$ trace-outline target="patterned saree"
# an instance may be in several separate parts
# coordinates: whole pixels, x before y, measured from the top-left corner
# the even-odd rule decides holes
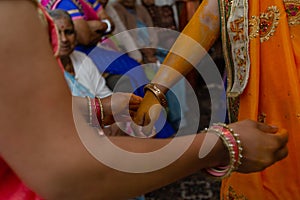
[[[287,129],[289,133],[289,140],[288,144],[289,152],[288,157],[259,173],[245,174],[234,173],[222,182],[221,199],[275,200],[293,200],[300,199],[300,131],[300,58],[300,0],[254,0],[250,1],[244,0],[223,0],[219,2],[221,14],[222,28],[222,37],[228,76],[228,98],[231,121],[246,119],[248,118],[277,126],[281,129]]]

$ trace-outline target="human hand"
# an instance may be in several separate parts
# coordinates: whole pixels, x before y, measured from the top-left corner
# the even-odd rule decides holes
[[[280,130],[276,127],[252,121],[253,120],[246,120],[231,124],[228,126],[233,129],[235,133],[239,133],[241,142],[243,149],[242,154],[243,156],[242,163],[236,171],[243,173],[247,173],[260,171],[280,160],[286,157],[288,153],[288,150],[286,145],[288,140],[288,135],[286,130]]]
[[[134,116],[142,100],[142,98],[134,94],[117,92],[118,93],[113,93],[112,95],[107,97],[103,99],[101,99],[103,105],[104,115],[104,124],[108,125],[113,123],[116,121],[120,122],[124,121],[128,121],[129,118]]]
[[[152,131],[155,123],[159,117],[162,107],[156,97],[152,92],[148,91],[145,94],[144,98],[141,103],[133,119],[133,120],[137,125],[142,126],[142,132],[146,135],[151,135],[152,137]]]

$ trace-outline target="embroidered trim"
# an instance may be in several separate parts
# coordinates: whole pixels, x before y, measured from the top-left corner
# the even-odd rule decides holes
[[[267,114],[263,112],[258,115],[258,120],[257,118],[258,122],[262,123],[266,123],[266,120]]]
[[[228,52],[231,52],[231,46],[230,46],[226,28],[226,23],[228,19],[230,12],[231,8],[232,0],[219,0],[220,10],[221,24],[221,28],[222,46],[227,75],[227,92],[232,86],[233,78],[233,66],[231,58],[231,54]]]
[[[235,190],[234,191],[233,187],[229,186],[228,191],[228,193],[226,199],[229,200],[249,200],[245,197],[247,196],[245,196],[241,194],[242,195],[237,194]]]
[[[235,97],[241,94],[244,90],[247,84],[249,76],[250,66],[249,47],[248,24],[248,0],[234,0],[232,4],[230,16],[228,19],[227,28],[229,38],[231,45],[231,49],[232,59],[234,66],[234,78],[232,87],[227,95],[231,97]]]
[[[260,18],[260,41],[263,42],[269,40],[271,36],[273,36],[276,29],[278,25],[279,17],[280,15],[279,10],[276,6],[272,6],[268,8],[266,13],[261,13]]]
[[[260,20],[258,16],[251,16],[251,19],[249,19],[249,39],[254,39],[258,37],[259,35],[259,24]]]
[[[227,30],[227,22],[230,15],[232,4],[234,0],[219,0],[221,21],[221,27],[222,45],[225,63],[226,63],[227,81],[227,94],[229,93],[232,87],[234,79],[235,69],[232,59],[230,39],[229,38]],[[239,96],[235,97],[229,97],[229,95],[227,95],[228,116],[230,122],[234,122],[237,121],[238,116],[239,104]]]
[[[50,0],[45,7],[47,8],[45,9],[51,10],[53,6],[56,2],[56,0]]]
[[[251,16],[251,18],[249,21],[249,37],[250,39],[254,39],[258,37],[259,36],[260,37],[260,41],[261,43],[266,41],[270,39],[274,34],[278,25],[280,16],[279,9],[275,6],[272,6],[268,7],[266,12],[261,13],[259,17],[257,16]]]
[[[284,0],[284,4],[286,13],[288,20],[288,24],[291,26],[295,25],[299,25],[300,23],[300,2],[296,0]]]
[[[229,110],[228,114],[229,120],[230,118],[230,123],[233,123],[238,121],[238,116],[240,104],[240,100],[239,96],[237,97],[228,97],[227,100],[227,105]]]
[[[84,14],[84,12],[83,7],[80,1],[78,0],[72,0],[73,3],[78,7],[79,11],[83,16]]]

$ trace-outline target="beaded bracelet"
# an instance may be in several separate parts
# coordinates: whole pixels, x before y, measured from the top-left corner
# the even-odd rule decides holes
[[[162,92],[161,91],[154,83],[150,83],[148,84],[144,87],[144,91],[148,90],[152,92],[156,97],[162,106],[167,110],[168,108],[168,104],[167,99],[164,93]]]
[[[232,129],[230,129],[227,125],[222,123],[217,123],[219,124],[214,124],[208,129],[206,129],[207,132],[211,132],[219,136],[221,139],[223,143],[227,148],[229,152],[230,160],[229,165],[205,169],[207,173],[215,177],[222,178],[220,179],[230,176],[231,173],[238,168],[241,163],[242,155],[242,147],[239,139],[238,134],[234,133]]]

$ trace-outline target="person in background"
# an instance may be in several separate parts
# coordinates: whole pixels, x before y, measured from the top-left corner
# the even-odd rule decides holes
[[[75,29],[77,33],[77,38],[78,42],[76,46],[76,50],[83,52],[91,58],[97,67],[100,72],[106,74],[115,74],[127,76],[130,80],[128,89],[123,92],[131,92],[130,89],[132,88],[134,89],[134,93],[140,96],[144,95],[143,89],[141,88],[148,80],[143,70],[137,66],[141,65],[140,64],[125,54],[109,49],[103,47],[98,44],[103,36],[103,32],[98,24],[102,24],[102,23],[99,17],[99,9],[101,8],[100,4],[96,1],[92,4],[86,0],[81,0],[77,1],[73,0],[56,0],[52,1],[48,0],[42,0],[41,2],[44,7],[50,10],[58,9],[62,9],[68,11],[72,18],[74,23]]]
[[[112,91],[106,86],[106,82],[99,72],[97,68],[90,58],[83,53],[75,50],[76,42],[76,33],[73,22],[69,14],[65,11],[57,9],[49,12],[49,13],[57,27],[58,28],[60,45],[58,55],[64,70],[65,77],[70,88],[73,96],[88,96],[93,97],[98,96],[104,98],[112,94]]]
[[[143,6],[136,3],[136,0],[119,0],[111,4],[121,20],[123,24],[126,28],[128,30],[140,28],[135,34],[135,32],[131,34],[138,48],[141,52],[143,57],[143,63],[156,63],[158,60],[155,54],[156,50],[152,48],[157,46],[157,37],[156,33],[151,31],[143,28],[153,27],[153,23],[151,17]]]
[[[58,29],[59,35],[59,46],[60,44],[58,55],[63,68],[65,78],[68,84],[73,96],[77,96],[84,97],[88,96],[92,98],[98,97],[104,102],[111,98],[112,92],[106,85],[106,82],[99,72],[97,68],[90,58],[83,53],[78,51],[74,51],[76,44],[76,34],[73,22],[69,14],[63,10],[58,9],[48,12],[52,18]],[[125,121],[123,122],[118,122],[118,124],[112,124],[103,128],[105,134],[110,135],[122,135],[127,133],[122,132],[119,126],[126,127],[126,126],[130,127],[130,123]]]

